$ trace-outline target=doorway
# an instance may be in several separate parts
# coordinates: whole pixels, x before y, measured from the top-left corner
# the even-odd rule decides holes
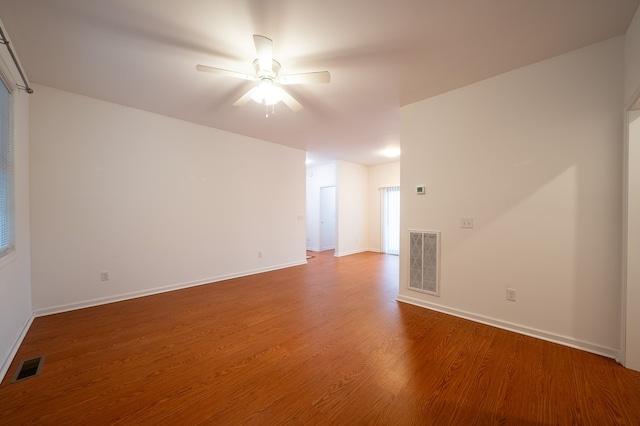
[[[624,365],[632,370],[640,371],[640,314],[637,309],[640,298],[640,267],[637,260],[640,255],[640,100],[627,114],[628,130],[628,143],[626,151],[626,212],[625,253],[626,279],[623,296],[623,309],[625,321],[623,325],[623,349]]]
[[[383,253],[395,255],[399,255],[400,237],[400,186],[394,186],[392,187],[381,187],[381,248]]]
[[[335,249],[336,229],[336,187],[334,186],[320,187],[320,251]]]

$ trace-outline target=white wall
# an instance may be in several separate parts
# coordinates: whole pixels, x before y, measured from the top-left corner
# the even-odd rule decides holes
[[[396,186],[400,186],[400,161],[372,166],[369,167],[369,179],[368,188],[369,196],[368,205],[369,229],[368,231],[369,251],[381,252],[381,199],[380,188]]]
[[[333,162],[326,164],[307,168],[306,189],[306,211],[307,249],[313,251],[320,251],[320,188],[332,186],[336,186],[336,164]]]
[[[31,100],[31,175],[32,289],[35,314],[43,314],[298,264],[305,263],[305,226],[302,218],[305,212],[305,152],[42,86],[38,86]],[[100,282],[100,271],[110,271],[111,281]]]
[[[441,298],[407,290],[407,256],[401,250],[399,299],[615,357],[620,350],[621,242],[622,193],[621,176],[622,161],[623,37],[619,37],[514,71],[402,108],[401,213],[401,247],[407,248],[407,229],[438,230],[442,232]],[[474,217],[473,230],[459,229],[460,217]],[[415,196],[411,190],[418,184],[427,184],[427,196]],[[517,288],[517,302],[506,301],[506,287]]]
[[[337,240],[335,256],[343,256],[362,252],[367,250],[368,244],[368,167],[344,161],[337,161],[337,168]]]

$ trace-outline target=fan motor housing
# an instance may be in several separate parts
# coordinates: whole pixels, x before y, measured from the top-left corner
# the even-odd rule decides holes
[[[281,68],[281,64],[273,58],[272,61],[272,71],[270,72],[266,70],[261,70],[260,67],[259,59],[255,59],[253,62],[253,66],[256,72],[258,78],[268,77],[274,79],[278,74]]]

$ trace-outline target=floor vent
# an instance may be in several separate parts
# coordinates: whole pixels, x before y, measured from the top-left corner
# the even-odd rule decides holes
[[[27,360],[22,361],[18,367],[13,382],[19,381],[27,378],[32,377],[40,373],[44,360],[44,356],[39,356],[39,357]]]
[[[409,289],[425,293],[436,296],[440,294],[440,231],[409,231],[409,241],[410,245],[409,256]]]

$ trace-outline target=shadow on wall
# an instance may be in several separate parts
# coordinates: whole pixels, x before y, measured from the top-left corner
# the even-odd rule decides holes
[[[442,293],[440,299],[431,299],[403,288],[406,279],[401,280],[401,293],[452,308],[612,348],[618,347],[621,210],[620,166],[622,133],[619,125],[620,73],[609,65],[620,62],[620,39],[614,39],[518,70],[403,108],[402,187],[403,247],[407,246],[406,229],[442,230]],[[460,217],[474,217],[474,230],[459,229]],[[518,289],[518,302],[506,302],[505,290],[508,286]],[[427,184],[427,195],[418,197],[411,192],[417,184]],[[402,259],[401,274],[406,277],[406,259]]]

